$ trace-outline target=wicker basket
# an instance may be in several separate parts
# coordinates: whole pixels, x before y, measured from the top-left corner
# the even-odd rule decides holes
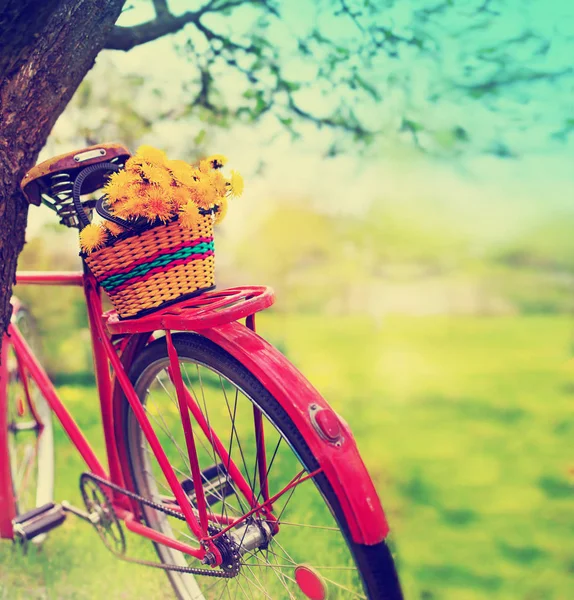
[[[114,244],[82,257],[109,297],[121,318],[141,316],[181,299],[213,289],[214,283],[213,215],[202,215],[201,221],[191,229],[183,229],[177,220],[164,224],[157,225],[139,234],[126,237],[120,236]]]

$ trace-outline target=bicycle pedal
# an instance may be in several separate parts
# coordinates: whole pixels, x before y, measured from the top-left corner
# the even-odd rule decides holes
[[[234,493],[227,471],[223,463],[219,463],[211,466],[202,471],[203,488],[206,501],[209,506],[213,505]],[[191,479],[186,479],[180,482],[184,490],[193,503],[196,499],[195,486]]]
[[[27,542],[61,525],[66,520],[66,514],[63,508],[60,504],[48,503],[40,507],[31,510],[18,516],[12,521],[14,534],[15,539],[22,542]]]

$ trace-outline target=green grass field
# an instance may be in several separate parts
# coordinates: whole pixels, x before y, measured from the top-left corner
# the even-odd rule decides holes
[[[463,318],[388,318],[378,329],[366,318],[337,319],[269,314],[259,319],[260,332],[280,346],[350,424],[390,519],[399,567],[407,599],[428,600],[570,600],[574,595],[573,412],[574,366],[567,366],[574,329],[567,317]],[[114,560],[88,525],[71,519],[53,533],[41,551],[23,556],[8,543],[0,544],[0,599],[105,599],[170,598],[170,589],[164,574]],[[103,456],[95,389],[67,386],[60,392],[99,452]],[[57,436],[57,498],[79,503],[77,481],[82,465],[60,430]],[[139,551],[153,558],[152,550],[139,546]]]

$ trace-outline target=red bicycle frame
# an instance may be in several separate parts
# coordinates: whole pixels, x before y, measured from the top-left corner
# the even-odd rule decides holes
[[[388,527],[378,497],[347,426],[297,370],[275,349],[255,333],[254,314],[272,304],[274,294],[266,287],[245,287],[207,293],[145,317],[121,321],[114,313],[103,314],[100,289],[92,274],[86,273],[22,273],[17,275],[17,284],[82,286],[86,298],[107,458],[107,469],[102,464],[72,417],[60,400],[53,385],[15,325],[10,325],[3,341],[0,369],[0,537],[11,538],[14,512],[7,444],[6,406],[8,373],[7,358],[9,345],[14,349],[20,367],[35,383],[91,472],[125,489],[133,489],[122,444],[118,444],[118,405],[127,399],[176,499],[173,507],[182,513],[190,529],[201,544],[195,547],[167,537],[141,523],[138,506],[119,491],[109,494],[117,515],[130,531],[200,559],[209,551],[221,562],[221,556],[207,530],[210,520],[223,524],[225,531],[257,511],[269,521],[275,521],[271,506],[281,495],[308,478],[324,473],[341,503],[354,541],[365,544],[376,544],[386,538]],[[283,407],[299,429],[319,462],[319,469],[288,484],[283,490],[271,497],[265,480],[266,464],[262,414],[254,407],[254,426],[258,457],[261,497],[259,502],[244,477],[203,415],[199,406],[182,381],[177,355],[171,336],[171,330],[198,332],[223,348],[248,368]],[[196,496],[197,509],[192,506],[159,442],[127,374],[134,355],[157,330],[164,330],[170,363],[169,373],[175,387]],[[203,492],[193,433],[195,426],[200,428],[228,469],[230,476],[250,507],[248,513],[236,520],[210,514]],[[246,318],[245,326],[236,321]]]

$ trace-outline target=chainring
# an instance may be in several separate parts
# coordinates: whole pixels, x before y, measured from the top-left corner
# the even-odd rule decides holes
[[[99,482],[90,477],[86,477],[85,474],[80,477],[80,488],[83,500],[87,511],[90,515],[94,514],[98,516],[98,520],[93,522],[94,527],[106,547],[116,555],[123,556],[126,550],[126,546],[125,537],[120,523],[110,502],[108,497]]]

